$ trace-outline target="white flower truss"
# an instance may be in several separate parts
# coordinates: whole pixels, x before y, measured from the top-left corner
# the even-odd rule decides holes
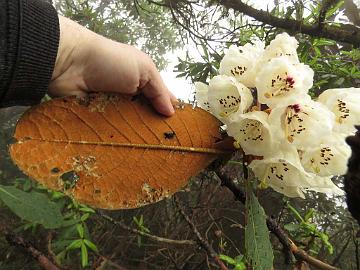
[[[323,92],[316,101],[312,100],[308,92],[313,85],[314,71],[308,66],[300,63],[296,51],[298,44],[295,38],[284,33],[276,36],[265,49],[262,43],[247,44],[239,47],[231,46],[220,63],[219,75],[214,77],[209,81],[209,85],[199,82],[195,83],[197,105],[213,114],[225,124],[227,133],[235,139],[235,144],[247,155],[253,157],[249,165],[255,175],[259,179],[261,187],[269,186],[278,192],[290,197],[305,197],[306,192],[313,191],[337,195],[343,195],[343,191],[336,186],[331,180],[333,176],[345,174],[347,167],[347,162],[352,150],[345,142],[345,137],[354,132],[354,125],[360,125],[360,88],[329,89]],[[253,95],[257,98],[254,103]],[[249,88],[254,89],[253,94]]]

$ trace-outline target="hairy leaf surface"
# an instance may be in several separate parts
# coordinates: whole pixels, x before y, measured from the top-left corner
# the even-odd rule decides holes
[[[173,117],[165,117],[157,114],[148,102],[141,97],[135,98],[113,95],[96,94],[84,99],[69,97],[52,100],[32,108],[23,115],[16,128],[14,137],[18,142],[10,146],[10,154],[21,170],[39,182],[52,189],[64,191],[81,202],[95,207],[110,209],[133,208],[158,201],[173,194],[186,184],[189,178],[197,173],[224,152],[218,142],[222,140],[219,130],[220,123],[210,114],[198,108],[193,109],[191,105],[179,104]]]

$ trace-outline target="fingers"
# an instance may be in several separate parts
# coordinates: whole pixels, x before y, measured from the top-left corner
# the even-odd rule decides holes
[[[170,92],[164,83],[159,73],[154,66],[150,72],[150,77],[148,81],[142,89],[141,89],[144,94],[151,102],[156,110],[160,113],[166,116],[170,116],[174,114],[174,110],[172,102],[176,101],[176,97]]]

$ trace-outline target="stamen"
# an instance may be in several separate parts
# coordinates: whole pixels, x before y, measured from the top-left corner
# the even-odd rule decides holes
[[[295,80],[293,77],[287,75],[287,72],[284,73],[285,76],[283,77],[279,75],[276,76],[276,78],[271,80],[271,88],[270,92],[267,92],[263,95],[267,98],[270,98],[275,96],[279,96],[285,94],[289,92],[294,88]]]

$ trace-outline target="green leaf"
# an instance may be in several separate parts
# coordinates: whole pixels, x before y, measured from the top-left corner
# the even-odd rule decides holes
[[[237,263],[234,269],[235,270],[246,270],[246,266],[245,263],[242,262],[238,264]]]
[[[82,225],[83,224],[76,224],[76,228],[80,237],[80,238],[84,238],[84,229]]]
[[[81,216],[81,221],[83,222],[87,220],[90,216],[90,214],[88,213],[85,214]]]
[[[74,240],[73,243],[72,241],[70,245],[66,247],[66,250],[71,250],[80,248],[82,244],[82,239],[76,239],[78,240]]]
[[[333,254],[333,247],[331,243],[329,241],[329,236],[326,234],[321,232],[318,234],[320,238],[323,242],[327,248],[330,254]]]
[[[233,259],[236,261],[237,264],[243,263],[241,262],[244,260],[244,256],[242,254],[237,256]]]
[[[335,45],[336,43],[335,41],[322,38],[320,39],[315,39],[314,43],[312,44],[315,46],[321,46],[330,45],[328,46],[332,45]]]
[[[289,223],[290,224],[285,224],[284,227],[286,230],[290,232],[294,232],[300,229],[301,226],[299,224]]]
[[[97,253],[99,252],[97,246],[92,242],[86,239],[84,239],[84,242],[86,245],[87,246],[93,251]]]
[[[84,206],[83,206],[79,208],[79,212],[80,211],[87,213],[96,213],[94,212],[96,211],[91,208]]]
[[[82,242],[81,247],[81,257],[82,267],[84,267],[88,266],[88,251],[86,245],[85,246],[84,242]]]
[[[231,265],[236,265],[236,261],[232,258],[226,255],[222,254],[220,254],[219,257],[220,259],[227,263]]]
[[[305,215],[304,218],[305,221],[309,221],[309,219],[313,218],[315,211],[313,208],[310,208]]]
[[[28,179],[24,182],[23,187],[23,191],[27,192],[31,190],[32,186],[32,182]]]
[[[52,200],[56,200],[62,198],[66,196],[64,193],[56,191],[52,191],[51,194],[51,196]]]
[[[35,223],[43,225],[46,229],[55,229],[61,227],[63,224],[63,218],[61,212],[60,205],[54,202],[50,201],[47,195],[35,191],[29,192],[25,192],[16,188],[12,186],[6,186],[0,185],[0,199],[18,216],[22,219]]]
[[[264,210],[258,201],[252,190],[250,181],[247,181],[247,198],[246,202],[247,216],[247,222],[245,228],[245,242],[246,258],[248,263],[252,265],[252,269],[261,270],[268,270],[272,269],[274,257],[272,247],[270,240],[269,233],[266,223],[266,216]]]
[[[326,14],[325,18],[327,18],[335,14],[335,12],[341,8],[344,4],[344,1],[339,1],[338,3],[327,11]]]

